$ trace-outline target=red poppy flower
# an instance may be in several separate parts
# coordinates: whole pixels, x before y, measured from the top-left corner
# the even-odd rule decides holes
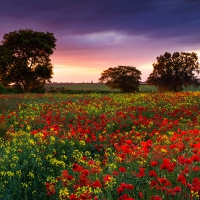
[[[118,176],[119,174],[119,172],[118,171],[114,171],[112,172],[113,176]]]
[[[126,189],[133,190],[134,186],[135,185],[130,184],[126,184]]]
[[[135,200],[135,199],[130,197],[126,194],[124,194],[120,196],[118,200]]]
[[[199,156],[195,154],[195,155],[192,156],[191,159],[196,162],[199,161],[200,161],[200,157]]]
[[[131,145],[132,144],[132,140],[125,140],[126,144]]]
[[[193,187],[194,186],[198,186],[196,185],[200,186],[200,182],[199,178],[194,178],[192,182]],[[199,189],[200,189],[200,188],[199,187]]]
[[[184,176],[181,174],[180,174],[177,179],[177,181],[185,185],[186,184],[186,180],[185,176]]]
[[[156,161],[151,161],[150,163],[152,167],[154,167],[158,165],[158,162]]]
[[[166,191],[169,196],[171,196],[171,197],[176,195],[176,191],[173,191],[175,190],[171,188],[167,188]]]
[[[119,186],[117,189],[117,193],[119,194],[123,192],[124,190],[124,188]]]
[[[90,171],[86,169],[84,169],[84,171],[83,169],[81,173],[86,176],[88,176],[90,173]]]
[[[106,175],[105,175],[103,179],[104,179],[105,182],[110,182],[112,178],[112,176],[108,174]]]
[[[76,194],[71,194],[70,196],[70,200],[77,200]]]
[[[156,195],[154,196],[153,197],[152,195],[151,200],[162,200],[162,198],[160,196]]]
[[[186,159],[182,156],[179,156],[178,159],[178,163],[183,164],[184,164]]]
[[[68,171],[67,170],[63,170],[62,172],[62,176],[65,177],[69,176],[68,175]]]
[[[127,145],[121,145],[121,150],[125,153],[129,153],[131,151],[129,146]]]
[[[198,166],[195,166],[191,169],[194,171],[199,171],[200,169]]]
[[[91,183],[90,182],[87,178],[87,177],[81,174],[79,177],[79,180],[81,184],[81,186],[87,186]]]
[[[185,160],[185,163],[189,165],[193,162],[193,160],[189,158]]]
[[[139,173],[135,176],[140,177],[144,177],[145,175],[145,168],[140,168],[139,171]]]
[[[55,183],[50,183],[46,182],[46,187],[47,195],[50,196],[55,194],[56,192],[55,187]]]
[[[81,172],[82,171],[82,167],[77,164],[73,164],[72,167],[73,171],[76,172]]]
[[[127,183],[126,185],[126,183],[122,183],[121,182],[120,187],[125,188],[126,188]]]
[[[151,180],[150,182],[150,186],[151,188],[155,187],[158,183],[158,181],[156,180]]]
[[[75,178],[73,176],[69,175],[66,177],[68,180],[73,180]]]
[[[181,191],[181,187],[177,186],[173,189],[175,192],[180,192]]]
[[[166,178],[161,178],[163,177],[159,178],[158,179],[161,185],[166,186],[170,186],[171,184],[171,182]]]
[[[126,168],[124,167],[119,167],[119,171],[123,173],[127,172],[126,171]]]
[[[143,193],[142,192],[138,192],[140,193],[138,194],[139,198],[143,198]]]
[[[101,188],[102,186],[102,185],[99,180],[95,180],[92,184],[91,186],[94,188]]]
[[[149,171],[149,176],[152,177],[156,177],[157,175],[157,174],[154,170],[150,170],[152,171]]]

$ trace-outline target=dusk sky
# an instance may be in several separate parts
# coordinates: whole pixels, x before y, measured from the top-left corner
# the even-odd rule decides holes
[[[110,67],[115,67],[122,65],[134,66],[142,72],[142,81],[145,81],[149,75],[153,70],[152,64],[156,61],[156,57],[162,55],[166,52],[196,52],[200,59],[200,0],[28,0],[0,0],[0,41],[3,41],[3,34],[13,31],[23,29],[32,29],[33,31],[52,32],[57,40],[55,53],[50,57],[54,68],[53,82],[98,82],[102,72]]]

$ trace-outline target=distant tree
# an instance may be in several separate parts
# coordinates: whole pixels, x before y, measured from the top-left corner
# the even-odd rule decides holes
[[[159,90],[166,91],[173,91],[175,92],[183,90],[183,86],[187,87],[188,86],[197,86],[199,85],[198,81],[198,77],[196,75],[200,73],[199,68],[198,57],[196,53],[192,52],[193,53],[177,52],[171,54],[167,52],[165,54],[158,57],[157,58],[157,62],[153,64],[153,71],[149,76],[147,79],[147,84],[156,86]]]
[[[134,67],[130,66],[117,66],[119,67],[110,68],[106,70],[101,73],[101,78],[99,78],[99,80],[101,83],[106,82],[104,83],[112,89],[118,89],[123,92],[138,92],[141,78],[141,72]]]
[[[53,72],[53,67],[50,60],[49,56],[53,53],[53,49],[55,49],[55,44],[56,40],[53,33],[45,32],[47,33],[33,31],[29,29],[25,30],[21,30],[7,33],[3,37],[2,45],[0,45],[0,83],[6,86],[12,83],[16,84],[16,86],[21,87],[26,91],[30,91],[29,92],[41,90],[44,86],[46,82],[50,82]]]

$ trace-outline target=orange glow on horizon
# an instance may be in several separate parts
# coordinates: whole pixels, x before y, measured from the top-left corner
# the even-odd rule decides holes
[[[95,55],[94,52],[90,54],[80,55],[72,55],[70,52],[66,57],[62,51],[62,55],[57,53],[51,58],[53,66],[54,66],[53,71],[54,72],[53,77],[51,80],[53,82],[72,82],[76,83],[89,82],[97,82],[100,77],[102,72],[110,67],[115,67],[121,65],[125,65],[134,66],[142,72],[141,79],[145,82],[147,78],[153,69],[152,65],[156,60],[156,58],[153,59],[152,62],[143,60],[145,61],[142,62],[139,57],[137,60],[126,56],[119,56],[119,54],[114,55],[112,52],[111,55],[105,54],[105,56],[102,54]],[[196,51],[189,51],[192,52],[196,52],[199,58],[200,56],[200,50]]]

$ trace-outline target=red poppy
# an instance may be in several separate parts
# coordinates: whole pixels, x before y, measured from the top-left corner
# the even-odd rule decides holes
[[[178,159],[178,163],[183,164],[185,164],[185,160],[186,160],[183,156],[179,156]]]
[[[171,188],[167,188],[166,191],[169,196],[171,196],[171,197],[176,195],[176,191],[175,190]]]
[[[126,168],[124,167],[119,167],[119,171],[123,173],[127,172],[126,171]]]
[[[181,174],[180,173],[177,179],[177,181],[185,185],[186,184],[186,180],[185,176],[184,176]]]
[[[126,184],[126,189],[133,190],[134,189],[134,185],[130,184]]]
[[[91,171],[92,174],[99,174],[101,172],[100,168],[92,168]]]
[[[150,186],[151,188],[155,187],[158,183],[158,181],[156,180],[151,180],[150,182]]]
[[[145,175],[145,168],[140,168],[139,171],[139,173],[135,176],[140,177],[144,177]]]
[[[79,179],[81,186],[87,186],[91,183],[90,182],[87,178],[87,177],[81,174],[79,177]]]
[[[150,163],[152,167],[154,167],[158,165],[158,162],[156,161],[151,161]]]
[[[103,178],[105,182],[110,182],[112,178],[112,176],[108,174],[103,177]]]
[[[173,190],[176,192],[180,192],[181,191],[181,187],[180,186],[176,186],[176,188],[175,186]]]
[[[193,162],[193,160],[189,158],[185,160],[185,163],[189,165]]]
[[[154,196],[153,197],[152,195],[151,200],[162,200],[162,198],[160,196],[156,195]]]
[[[123,192],[124,190],[124,188],[119,186],[117,189],[117,193],[119,194]]]
[[[138,192],[140,193],[138,194],[139,198],[143,198],[143,193],[142,192]]]
[[[129,145],[121,145],[121,149],[123,152],[124,153],[129,153],[131,151]]]
[[[118,200],[136,200],[134,198],[130,197],[126,194],[124,194],[120,196]]]
[[[99,180],[96,180],[90,185],[94,188],[101,188],[102,186],[102,185]]]
[[[70,200],[78,200],[78,197],[77,199],[76,194],[71,194],[70,196]]]
[[[63,170],[62,172],[62,176],[65,177],[69,176],[68,175],[68,171],[67,170]]]
[[[166,178],[161,178],[163,177],[159,178],[158,179],[161,185],[165,186],[169,186],[172,185],[170,181]]]
[[[200,161],[200,157],[199,156],[195,154],[195,155],[192,156],[191,159],[196,162],[199,161]]]
[[[118,155],[122,161],[124,161],[126,157],[126,154],[122,153],[124,154],[120,154]]]
[[[156,177],[157,175],[157,174],[154,170],[150,170],[152,171],[149,171],[149,176],[152,177]]]
[[[192,182],[193,187],[194,186],[198,186],[196,185],[200,186],[200,182],[199,178],[194,178]],[[200,189],[200,188],[199,187],[199,189]]]
[[[46,182],[46,187],[47,195],[50,196],[55,194],[56,192],[55,187],[55,183],[50,183]]]
[[[131,145],[132,144],[132,140],[125,140],[126,144]]]
[[[66,178],[71,181],[72,179],[73,181],[74,177],[70,175],[69,174]]]
[[[173,163],[168,159],[163,159],[163,162],[160,167],[161,171],[163,169],[165,169],[169,172],[173,172],[174,168],[175,168],[175,164]]]
[[[199,171],[200,169],[198,166],[195,166],[191,169],[194,171]]]
[[[90,173],[90,171],[86,169],[84,169],[84,171],[83,169],[81,173],[86,176],[88,176]]]
[[[72,167],[73,171],[76,172],[81,172],[82,171],[82,167],[77,164],[73,164]]]
[[[118,176],[119,174],[119,172],[118,171],[114,171],[112,172],[113,176]]]

